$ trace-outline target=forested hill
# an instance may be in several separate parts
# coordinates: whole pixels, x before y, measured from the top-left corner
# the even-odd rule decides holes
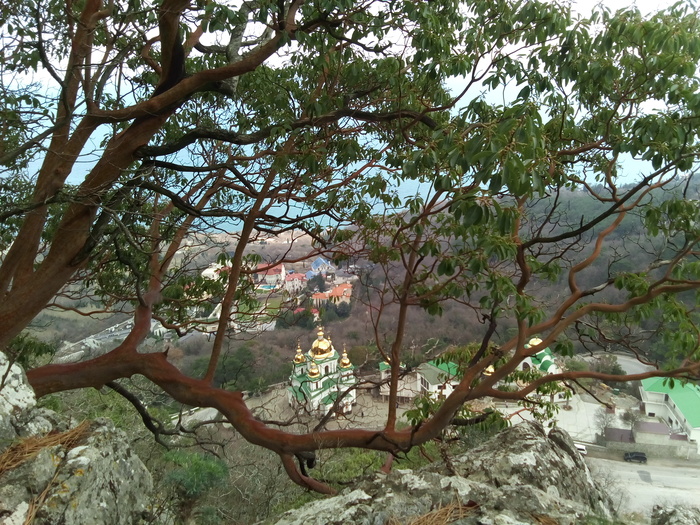
[[[549,228],[554,222],[557,226],[548,233],[554,234],[559,233],[566,228],[601,215],[609,208],[607,204],[593,197],[591,192],[584,189],[579,188],[575,191],[563,189],[558,193],[549,195],[534,201],[530,205],[529,216],[532,220],[533,225],[537,225],[554,210],[557,221],[549,220]],[[676,181],[676,187],[652,190],[650,197],[645,200],[655,209],[663,203],[673,199],[694,200],[700,199],[700,182],[693,178]],[[645,216],[640,214],[649,208],[641,207],[626,215],[621,224],[609,235],[608,239],[625,239],[631,236],[640,237],[651,237],[644,222]],[[594,229],[594,233],[600,232],[612,223],[613,217],[607,217]],[[610,195],[603,186],[595,183],[590,189],[600,195]],[[631,188],[633,184],[621,187],[619,191],[624,192]]]

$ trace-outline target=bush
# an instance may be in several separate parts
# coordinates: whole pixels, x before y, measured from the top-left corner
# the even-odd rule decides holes
[[[175,487],[177,493],[184,499],[192,500],[200,498],[205,493],[227,477],[228,473],[226,465],[220,460],[214,457],[196,453],[186,452],[179,449],[165,453],[164,458],[178,466],[167,475],[167,481]]]

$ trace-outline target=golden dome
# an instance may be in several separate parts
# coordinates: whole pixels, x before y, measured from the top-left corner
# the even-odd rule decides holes
[[[312,359],[308,372],[308,377],[311,378],[316,378],[320,376],[320,371],[318,367],[314,361]]]
[[[532,337],[534,338],[530,339],[529,343],[525,345],[527,349],[531,347],[536,346],[542,343],[542,341],[541,339],[537,337]]]
[[[323,329],[319,329],[317,333],[317,339],[313,343],[311,349],[311,353],[315,356],[324,356],[333,352],[332,345],[330,341],[324,337]]]
[[[352,366],[352,365],[348,357],[347,352],[345,347],[344,345],[342,357],[339,364],[341,368],[348,368]]]
[[[298,341],[296,352],[296,354],[294,358],[294,362],[295,364],[299,364],[304,363],[306,359],[305,358],[302,352],[299,342]]]

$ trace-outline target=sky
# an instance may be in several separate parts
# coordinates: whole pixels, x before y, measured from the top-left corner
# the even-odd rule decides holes
[[[591,13],[594,8],[598,5],[604,5],[613,11],[631,5],[636,5],[642,13],[648,13],[662,9],[675,4],[677,0],[639,0],[635,1],[615,0],[576,0],[571,3],[573,10],[584,15]]]
[[[604,5],[613,10],[630,5],[635,5],[644,13],[649,13],[669,6],[676,2],[669,0],[638,0],[635,2],[629,2],[625,0],[573,0],[572,5],[573,9],[583,15],[588,15],[598,5]],[[77,166],[74,174],[72,174],[69,180],[74,183],[80,183],[86,172],[100,155],[100,148],[96,146],[93,154],[86,157],[82,164]],[[517,91],[521,88],[512,87]]]

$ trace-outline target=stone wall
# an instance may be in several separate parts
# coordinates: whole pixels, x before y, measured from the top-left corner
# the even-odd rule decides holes
[[[666,444],[636,443],[625,443],[609,441],[604,444],[608,450],[619,451],[621,455],[625,452],[644,452],[648,457],[669,458],[669,457],[696,460],[700,460],[700,454],[697,453],[697,448],[694,444],[682,441],[675,442],[666,438]]]

